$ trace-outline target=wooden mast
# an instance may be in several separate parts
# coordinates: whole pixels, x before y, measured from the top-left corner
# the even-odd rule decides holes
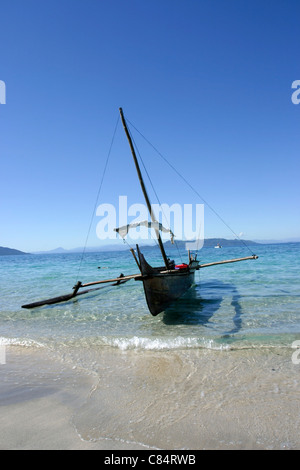
[[[124,116],[122,108],[119,108],[121,118],[122,122],[130,147],[133,157],[137,172],[140,183],[143,193],[151,218],[153,222],[157,222],[154,215],[148,195],[146,189],[141,172],[132,141]],[[156,234],[164,262],[167,269],[169,269],[168,259],[165,252],[159,231],[155,229]]]

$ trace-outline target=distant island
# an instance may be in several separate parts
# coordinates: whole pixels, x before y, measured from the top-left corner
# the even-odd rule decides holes
[[[203,247],[214,247],[218,245],[222,247],[238,247],[248,245],[246,246],[257,245],[261,244],[250,240],[235,239],[213,238],[207,238],[209,239],[204,239],[204,242]],[[184,247],[188,241],[178,240],[176,243],[179,248]],[[170,249],[172,245],[170,241],[167,241],[164,245],[166,249]],[[188,242],[192,244],[193,241]]]
[[[46,251],[34,251],[27,253],[14,249],[4,247],[0,247],[0,255],[14,255],[37,254],[35,255],[44,254],[58,254],[81,253],[84,251],[88,253],[124,251],[128,250],[128,245],[124,245],[120,239],[120,244],[100,245],[92,247],[79,247],[71,249],[65,249],[61,247]],[[203,248],[213,248],[219,244],[222,247],[242,247],[246,245],[249,246],[259,246],[263,244],[300,243],[300,239],[278,240],[258,240],[256,241],[240,239],[210,238],[204,240]],[[166,250],[180,249],[185,251],[186,247],[186,243],[192,243],[196,241],[192,240],[177,240],[175,239],[177,244],[172,245],[170,240],[163,243]],[[139,243],[140,247],[144,250],[151,249],[155,244],[154,242],[148,244],[144,241]],[[135,245],[133,241],[131,245]]]
[[[256,242],[248,240],[236,239],[210,238],[204,240],[204,247],[214,247],[219,244],[223,247],[234,247],[243,246],[260,245],[261,243]],[[121,243],[120,244],[108,245],[100,245],[97,247],[86,247],[84,251],[91,253],[91,252],[126,251],[128,248],[128,244],[127,246]],[[80,253],[83,251],[83,247],[76,248],[67,250],[61,247],[52,250],[46,251],[33,252],[33,254],[57,254]],[[172,245],[170,241],[164,242],[164,246],[166,250],[170,250],[174,247],[185,250],[186,243],[189,242],[191,243],[195,241],[176,240],[176,244]],[[144,250],[151,249],[156,244],[146,244],[145,242],[138,245]]]
[[[23,252],[19,250],[8,248],[9,247],[4,247],[0,246],[0,256],[11,255],[24,255],[29,254],[24,252]]]
[[[5,255],[22,255],[31,254],[35,255],[44,254],[58,254],[81,253],[84,251],[88,253],[124,251],[128,250],[128,245],[120,244],[101,245],[93,247],[79,247],[71,249],[65,249],[61,247],[46,251],[34,251],[27,253],[18,250],[0,246],[0,256]],[[297,243],[300,243],[300,239],[272,240],[260,240],[254,241],[250,240],[238,239],[208,238],[204,240],[203,248],[213,248],[219,244],[222,247],[231,247],[256,246],[268,244]],[[171,250],[174,248],[184,250],[186,249],[186,243],[192,243],[196,240],[177,240],[175,239],[177,244],[172,245],[170,241],[163,242],[166,250]],[[151,245],[144,242],[138,244],[143,250],[151,249],[155,245],[154,241]],[[131,245],[134,245],[133,241]]]

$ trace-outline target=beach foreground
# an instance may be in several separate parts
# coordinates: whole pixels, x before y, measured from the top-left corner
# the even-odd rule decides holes
[[[0,365],[1,380],[0,385],[0,449],[129,449],[300,449],[299,378],[299,365],[293,364],[291,358],[293,350],[283,349],[222,351],[202,350],[150,351],[123,351],[112,348],[104,348],[98,351],[73,350],[72,355],[46,349],[15,346],[7,346],[6,351],[6,364]]]

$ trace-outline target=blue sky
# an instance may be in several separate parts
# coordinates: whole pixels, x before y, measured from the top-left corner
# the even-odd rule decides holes
[[[253,1],[193,0],[46,0],[12,0],[1,3],[0,53],[0,79],[6,83],[6,104],[0,104],[0,245],[30,251],[52,249],[62,245],[66,249],[84,245],[105,163],[118,116],[118,108],[122,106],[127,117],[176,168],[237,234],[242,232],[245,239],[275,239],[300,238],[299,205],[300,106],[292,103],[292,82],[300,79],[299,41],[300,37],[299,19],[300,5],[298,0]],[[98,203],[117,203],[118,195],[127,195],[129,204],[143,201],[128,145],[123,130],[119,125]],[[185,204],[203,203],[156,154],[141,141],[141,153],[161,202]],[[232,234],[205,204],[205,236],[232,238]],[[96,236],[97,217],[95,216],[87,245],[94,246],[101,243]]]

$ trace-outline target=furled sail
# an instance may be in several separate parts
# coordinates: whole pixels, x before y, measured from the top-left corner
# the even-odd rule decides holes
[[[128,234],[128,233],[131,228],[135,228],[139,226],[144,226],[148,228],[152,228],[156,230],[159,230],[166,233],[170,233],[171,237],[171,243],[174,244],[174,236],[173,232],[169,229],[165,228],[162,224],[156,221],[154,223],[152,220],[152,222],[145,220],[146,221],[142,221],[125,225],[121,227],[113,229],[123,238]]]

